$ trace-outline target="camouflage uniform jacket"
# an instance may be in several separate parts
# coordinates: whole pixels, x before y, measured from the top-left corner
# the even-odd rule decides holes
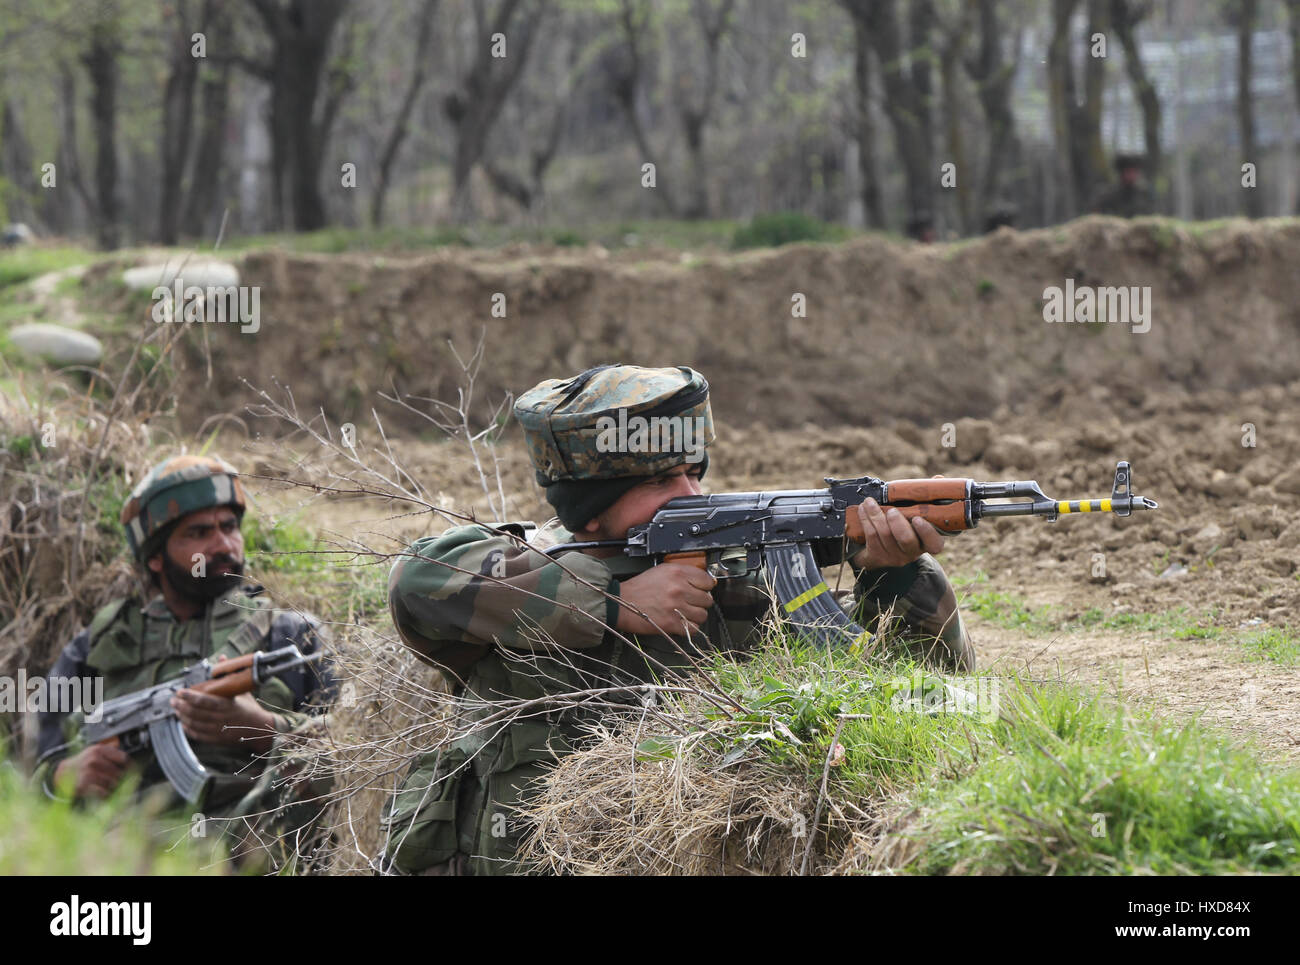
[[[99,610],[89,626],[67,644],[49,673],[49,678],[103,678],[103,699],[109,700],[167,681],[204,658],[222,655],[229,658],[296,644],[304,653],[314,652],[322,643],[323,629],[314,617],[275,608],[260,586],[244,584],[213,600],[198,617],[178,622],[159,594],[142,607],[136,598],[119,599]],[[308,721],[309,700],[322,697],[333,686],[330,671],[307,665],[270,678],[253,692],[256,699],[276,716],[278,732],[287,732]],[[198,759],[216,775],[205,800],[205,809],[217,809],[248,792],[264,767],[257,754],[240,746],[191,742]],[[39,757],[35,778],[48,794],[54,769],[61,760],[82,750],[78,737],[82,714],[48,711],[40,714]],[[167,781],[152,753],[142,752],[137,759],[142,768],[141,792]]]
[[[417,760],[385,818],[389,839],[388,853],[400,870],[413,871],[436,866],[449,872],[487,873],[523,870],[513,858],[519,834],[503,817],[526,798],[528,781],[541,776],[561,756],[572,751],[594,713],[535,705],[511,724],[474,725],[502,709],[492,701],[531,701],[584,689],[632,686],[653,682],[690,665],[690,658],[715,651],[744,652],[759,643],[763,618],[772,609],[763,574],[718,582],[706,623],[694,639],[639,636],[632,647],[602,626],[616,624],[619,582],[644,570],[646,563],[621,557],[602,559],[580,552],[564,553],[557,562],[486,526],[470,525],[417,541],[394,566],[390,578],[390,606],[403,641],[424,658],[447,661],[449,653],[480,655],[461,675],[459,739]],[[868,626],[890,606],[915,638],[940,651],[950,666],[973,668],[973,655],[952,589],[937,562],[927,554],[910,566],[859,573],[853,591],[859,621]],[[814,547],[820,566],[839,562],[839,543]]]

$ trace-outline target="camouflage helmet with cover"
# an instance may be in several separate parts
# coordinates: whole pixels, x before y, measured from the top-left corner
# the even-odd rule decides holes
[[[689,367],[646,368],[632,365],[602,365],[571,378],[546,380],[520,396],[513,409],[522,426],[535,475],[565,527],[576,531],[637,484],[686,462],[708,468],[707,447],[715,437],[706,379]]]
[[[168,458],[154,466],[133,490],[122,509],[120,519],[126,530],[127,540],[132,553],[139,563],[153,556],[165,541],[173,525],[185,515],[204,509],[229,505],[241,520],[245,509],[245,497],[236,469],[221,458],[214,456],[181,455]]]

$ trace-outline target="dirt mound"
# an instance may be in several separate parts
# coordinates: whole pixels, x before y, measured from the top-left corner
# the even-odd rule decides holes
[[[391,428],[426,429],[421,419],[375,399],[392,385],[420,395],[454,399],[460,371],[445,343],[450,338],[465,351],[485,329],[488,343],[482,399],[606,361],[692,365],[710,377],[716,415],[739,425],[888,425],[903,419],[933,425],[1010,410],[1066,413],[1072,420],[1153,412],[1152,390],[1230,390],[1300,379],[1300,221],[1228,222],[1209,229],[1155,218],[1130,222],[1091,217],[1060,228],[997,234],[969,242],[923,246],[870,237],[835,246],[799,245],[756,253],[634,260],[595,248],[534,250],[522,245],[491,252],[449,250],[416,257],[251,253],[242,260],[243,282],[260,288],[261,327],[255,334],[222,325],[185,340],[197,375],[204,341],[212,356],[212,391],[184,393],[178,403],[192,426],[210,414],[213,397],[236,407],[249,396],[240,379],[265,388],[277,377],[290,385],[303,412],[322,408],[336,421],[355,421],[377,403]],[[1117,322],[1054,324],[1044,322],[1044,290],[1072,286],[1149,288],[1149,332]]]

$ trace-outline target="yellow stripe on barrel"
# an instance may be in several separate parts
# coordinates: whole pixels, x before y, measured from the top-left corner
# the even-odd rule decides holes
[[[1112,512],[1112,499],[1102,499],[1100,500],[1081,500],[1076,502],[1064,501],[1058,501],[1058,512],[1062,514],[1100,512]]]
[[[784,605],[787,613],[791,613],[809,602],[828,590],[827,584],[823,581],[816,586],[809,589],[795,597]]]

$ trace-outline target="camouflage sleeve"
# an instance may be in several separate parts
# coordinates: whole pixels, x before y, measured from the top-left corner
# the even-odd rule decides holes
[[[544,650],[558,643],[566,648],[591,648],[601,643],[606,625],[617,620],[617,590],[609,569],[598,559],[579,552],[566,553],[560,562],[552,561],[541,552],[483,526],[469,525],[416,541],[393,566],[389,582],[390,609],[402,640],[420,655],[440,663],[449,647],[469,647],[484,652],[494,643],[517,650]]]
[[[930,554],[923,554],[918,560],[903,567],[859,571],[855,588],[855,613],[859,623],[870,626],[888,612],[898,623],[898,629],[914,656],[958,672],[972,672],[975,668],[975,654],[958,608],[955,592],[940,564]]]
[[[80,750],[76,737],[80,715],[46,709],[39,712],[38,761],[33,773],[33,783],[53,797],[52,777],[54,770],[65,757]],[[84,677],[90,641],[90,629],[83,629],[63,649],[48,675],[48,679]]]
[[[335,695],[336,683],[332,668],[326,659],[277,674],[257,695],[259,700],[284,720],[277,722],[277,731],[286,732],[300,728],[314,716],[319,715]],[[310,655],[328,646],[330,638],[328,631],[314,615],[285,610],[276,614],[262,649],[270,651],[291,645],[297,646],[304,655]]]

